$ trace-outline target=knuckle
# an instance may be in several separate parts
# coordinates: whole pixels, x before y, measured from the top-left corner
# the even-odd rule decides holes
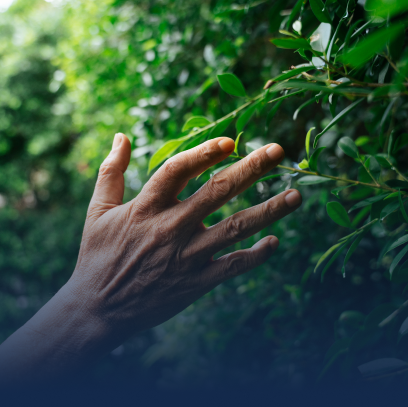
[[[242,219],[238,219],[234,216],[232,216],[226,220],[225,227],[226,234],[231,240],[235,241],[239,241],[245,238],[245,225],[243,220]]]
[[[233,276],[238,275],[242,273],[243,272],[241,271],[246,269],[246,264],[247,262],[245,256],[239,257],[235,257],[231,256],[227,259],[226,263],[227,271],[229,276]]]
[[[223,174],[217,174],[211,178],[208,182],[209,196],[213,197],[216,199],[226,196],[230,195],[232,191],[233,187],[232,183],[228,177]]]
[[[262,159],[259,154],[255,154],[248,159],[248,164],[251,170],[254,174],[259,174],[261,173],[263,169],[262,163]]]
[[[265,211],[268,218],[272,219],[277,218],[282,211],[282,206],[277,200],[273,199],[272,199],[265,204]]]
[[[163,166],[163,169],[168,176],[172,177],[177,176],[179,175],[183,168],[183,164],[180,160],[176,159],[174,157],[168,160],[167,160]]]

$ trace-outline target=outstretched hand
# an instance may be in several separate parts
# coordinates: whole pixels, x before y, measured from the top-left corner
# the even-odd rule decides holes
[[[58,346],[59,350],[53,352],[53,359],[64,359],[63,354],[70,351],[69,364],[73,368],[82,361],[94,359],[117,346],[133,333],[158,325],[172,317],[219,284],[264,263],[279,246],[278,238],[271,236],[263,238],[250,249],[236,251],[214,260],[213,256],[221,250],[251,236],[277,220],[291,213],[301,205],[301,194],[295,190],[288,190],[259,205],[239,212],[208,228],[204,227],[203,220],[280,163],[284,156],[284,150],[277,144],[270,144],[253,152],[243,159],[215,175],[194,194],[184,201],[179,201],[177,197],[191,179],[228,157],[234,151],[234,141],[228,138],[213,139],[169,159],[151,178],[137,197],[123,205],[124,181],[123,175],[130,161],[131,145],[125,134],[116,134],[110,154],[101,165],[96,186],[88,211],[77,265],[71,278],[59,293],[24,327],[29,330],[42,333],[49,338],[48,347]],[[67,315],[65,319],[53,317],[56,312]],[[76,329],[81,334],[71,333]],[[60,360],[59,369],[64,362]],[[49,366],[51,372],[55,367]]]

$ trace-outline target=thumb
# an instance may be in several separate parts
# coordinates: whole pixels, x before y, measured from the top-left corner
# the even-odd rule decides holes
[[[117,133],[114,139],[111,151],[100,167],[97,181],[92,199],[88,211],[88,219],[97,219],[109,210],[123,203],[124,185],[124,179],[123,175],[129,165],[131,150],[131,144],[127,136],[122,133]]]

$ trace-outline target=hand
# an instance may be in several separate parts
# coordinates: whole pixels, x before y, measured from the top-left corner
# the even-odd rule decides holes
[[[137,197],[123,206],[124,181],[123,177],[130,160],[130,142],[124,134],[117,134],[110,154],[101,166],[94,194],[88,211],[78,263],[70,282],[80,297],[97,304],[94,308],[107,323],[126,336],[131,333],[155,326],[167,320],[222,282],[250,270],[266,261],[279,245],[277,237],[266,237],[248,250],[240,250],[213,261],[215,253],[252,235],[298,208],[302,201],[298,191],[292,190],[286,191],[262,204],[238,213],[209,228],[205,228],[202,220],[254,183],[258,178],[272,169],[284,159],[284,151],[278,144],[270,144],[253,152],[244,159],[212,177],[203,187],[192,196],[181,203],[176,196],[183,190],[189,180],[228,157],[234,149],[234,141],[227,138],[212,139],[193,149],[180,153],[168,160],[152,177]]]
[[[155,173],[136,198],[123,205],[124,181],[123,175],[130,161],[131,145],[125,134],[116,134],[112,150],[101,166],[96,186],[88,211],[77,265],[71,279],[32,319],[0,346],[0,381],[20,377],[52,377],[78,370],[117,346],[133,333],[155,326],[169,319],[219,284],[264,263],[278,247],[278,238],[271,236],[263,238],[250,249],[237,251],[213,260],[213,256],[219,251],[254,234],[301,206],[301,196],[297,190],[288,190],[261,204],[235,214],[216,225],[206,228],[202,220],[250,186],[260,177],[278,165],[285,155],[283,150],[278,144],[270,144],[253,152],[245,158],[215,175],[191,197],[181,202],[176,197],[192,178],[228,157],[234,149],[234,141],[228,138],[219,138],[208,141],[197,147],[179,154],[170,159]]]

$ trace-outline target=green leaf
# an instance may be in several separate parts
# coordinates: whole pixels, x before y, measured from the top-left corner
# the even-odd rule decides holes
[[[279,178],[286,174],[292,174],[293,172],[292,173],[286,172],[287,173],[272,174],[274,175],[267,176],[260,179],[253,184],[255,184],[266,181],[270,179]]]
[[[348,185],[336,188],[331,191],[331,193],[337,197],[338,198],[340,198],[339,194],[341,191],[354,186],[357,184],[350,184]]]
[[[202,116],[192,116],[194,117],[190,117],[184,125],[182,129],[182,132],[184,132],[188,130],[196,127],[201,128],[199,127],[204,127],[209,124],[211,123],[208,119]]]
[[[392,165],[388,160],[386,155],[384,154],[376,154],[378,155],[374,155],[375,160],[376,159],[380,166],[381,166],[384,168],[390,169],[392,166]]]
[[[371,208],[368,206],[365,207],[360,209],[360,210],[355,216],[352,222],[352,226],[355,227],[359,224],[359,222],[365,218],[371,211]]]
[[[188,135],[183,137],[166,142],[160,149],[153,154],[149,162],[148,173],[162,162],[167,158],[174,152],[186,141],[192,138],[195,135]]]
[[[391,264],[389,271],[391,278],[395,269],[398,265],[404,256],[408,251],[408,245],[406,245],[396,256]]]
[[[315,150],[310,158],[309,163],[309,168],[313,171],[317,171],[317,167],[318,159],[319,157],[326,147],[319,147],[319,148]]]
[[[266,124],[268,127],[270,123],[273,118],[276,114],[279,108],[283,102],[283,100],[281,100],[277,102],[268,113],[267,116]]]
[[[289,30],[296,17],[300,11],[304,2],[303,0],[298,0],[294,7],[293,7],[290,15],[286,25]]]
[[[344,20],[342,19],[341,19],[331,40],[328,48],[327,55],[327,60],[330,61],[331,53],[332,53],[333,45],[335,44],[339,30],[340,29],[342,25]]]
[[[302,38],[275,38],[270,40],[272,43],[279,48],[290,49],[300,49],[298,48],[307,49],[312,49],[308,41]]]
[[[404,204],[402,200],[401,192],[399,189],[398,194],[398,198],[400,206],[400,209],[402,214],[405,221],[406,222],[408,223],[408,218],[407,214],[405,210]]]
[[[308,159],[311,157],[309,157],[310,147],[310,141],[311,133],[315,128],[316,127],[312,127],[308,132],[306,136],[305,143],[306,151]]]
[[[305,176],[299,179],[297,182],[300,185],[310,185],[322,183],[330,181],[334,181],[332,179],[324,177],[312,175],[307,175],[309,176]]]
[[[339,202],[329,202],[326,206],[327,212],[330,218],[336,223],[341,226],[351,228],[352,226],[346,210]]]
[[[325,261],[328,256],[339,247],[343,245],[344,243],[342,242],[340,243],[338,243],[327,250],[320,258],[318,262],[315,267],[314,272],[316,272],[321,264]]]
[[[396,192],[392,193],[385,197],[384,200],[390,199],[393,198],[398,197],[399,192]]]
[[[346,247],[347,246],[347,242],[343,244],[332,257],[328,262],[324,268],[321,274],[321,282],[323,282],[323,279],[326,272],[330,267],[333,263],[340,255]]]
[[[332,22],[331,18],[322,0],[310,0],[310,5],[313,12],[313,13],[319,21],[323,23],[327,23],[331,24]]]
[[[398,247],[408,242],[408,234],[407,234],[403,236],[394,241],[388,248],[384,255]]]
[[[293,120],[296,120],[299,113],[303,108],[311,104],[313,104],[313,102],[317,102],[320,99],[324,97],[324,95],[323,93],[319,93],[319,94],[315,96],[298,107],[293,116]]]
[[[281,81],[295,77],[304,72],[306,72],[315,69],[315,67],[314,66],[309,64],[309,65],[299,67],[289,71],[288,72],[284,72],[281,74],[272,79],[272,81],[276,82]]]
[[[374,15],[379,16],[387,19],[389,15],[390,16],[404,12],[408,9],[408,0],[366,0],[364,8],[369,11],[372,11]]]
[[[308,168],[309,166],[309,164],[307,160],[305,159],[303,159],[299,164],[299,168],[304,169]]]
[[[365,206],[370,205],[376,202],[383,200],[389,194],[382,194],[377,196],[369,198],[359,202],[352,207],[348,212],[349,213],[355,210],[356,209],[361,208]]]
[[[343,137],[338,141],[338,145],[341,150],[347,155],[353,158],[359,158],[359,152],[357,147],[352,139],[348,137]]]
[[[220,122],[214,127],[213,128],[210,134],[210,138],[216,138],[222,135],[226,130],[230,124],[234,119],[235,118],[229,118]]]
[[[350,258],[357,248],[361,241],[364,235],[364,233],[360,233],[362,234],[358,235],[356,239],[355,239],[347,252],[347,253],[344,260],[342,270],[343,277],[345,277],[345,271],[346,265],[348,262]]]
[[[262,147],[262,144],[258,142],[254,141],[250,141],[250,142],[245,143],[245,147],[247,154],[250,154],[251,152],[256,150]]]
[[[376,30],[374,33],[370,34],[362,40],[355,46],[346,51],[340,58],[343,63],[357,67],[362,65],[383,49],[388,42],[393,40],[398,35],[400,31],[399,25],[392,25],[388,27]]]
[[[318,141],[323,134],[324,134],[339,121],[343,118],[361,103],[364,99],[358,99],[358,100],[354,102],[337,115],[328,125],[324,130],[317,135],[316,136],[314,142],[314,148],[316,148]]]
[[[246,96],[246,92],[244,87],[239,79],[233,74],[229,73],[224,73],[226,74],[221,74],[217,75],[217,78],[220,85],[223,90],[227,93],[234,96],[239,97],[244,97]]]
[[[236,128],[238,133],[242,132],[242,131],[246,125],[253,115],[257,107],[257,104],[253,104],[253,105],[246,109],[244,113],[242,114],[241,114],[236,123]]]
[[[399,208],[399,201],[394,201],[396,202],[392,202],[384,207],[381,212],[380,216],[380,220],[382,221],[388,216]]]
[[[408,189],[408,184],[407,182],[395,179],[391,180],[389,180],[385,182],[387,186],[397,189]]]
[[[244,132],[240,132],[237,137],[235,141],[235,145],[234,152],[237,156],[239,155],[238,152],[238,147],[240,138],[243,133]]]

